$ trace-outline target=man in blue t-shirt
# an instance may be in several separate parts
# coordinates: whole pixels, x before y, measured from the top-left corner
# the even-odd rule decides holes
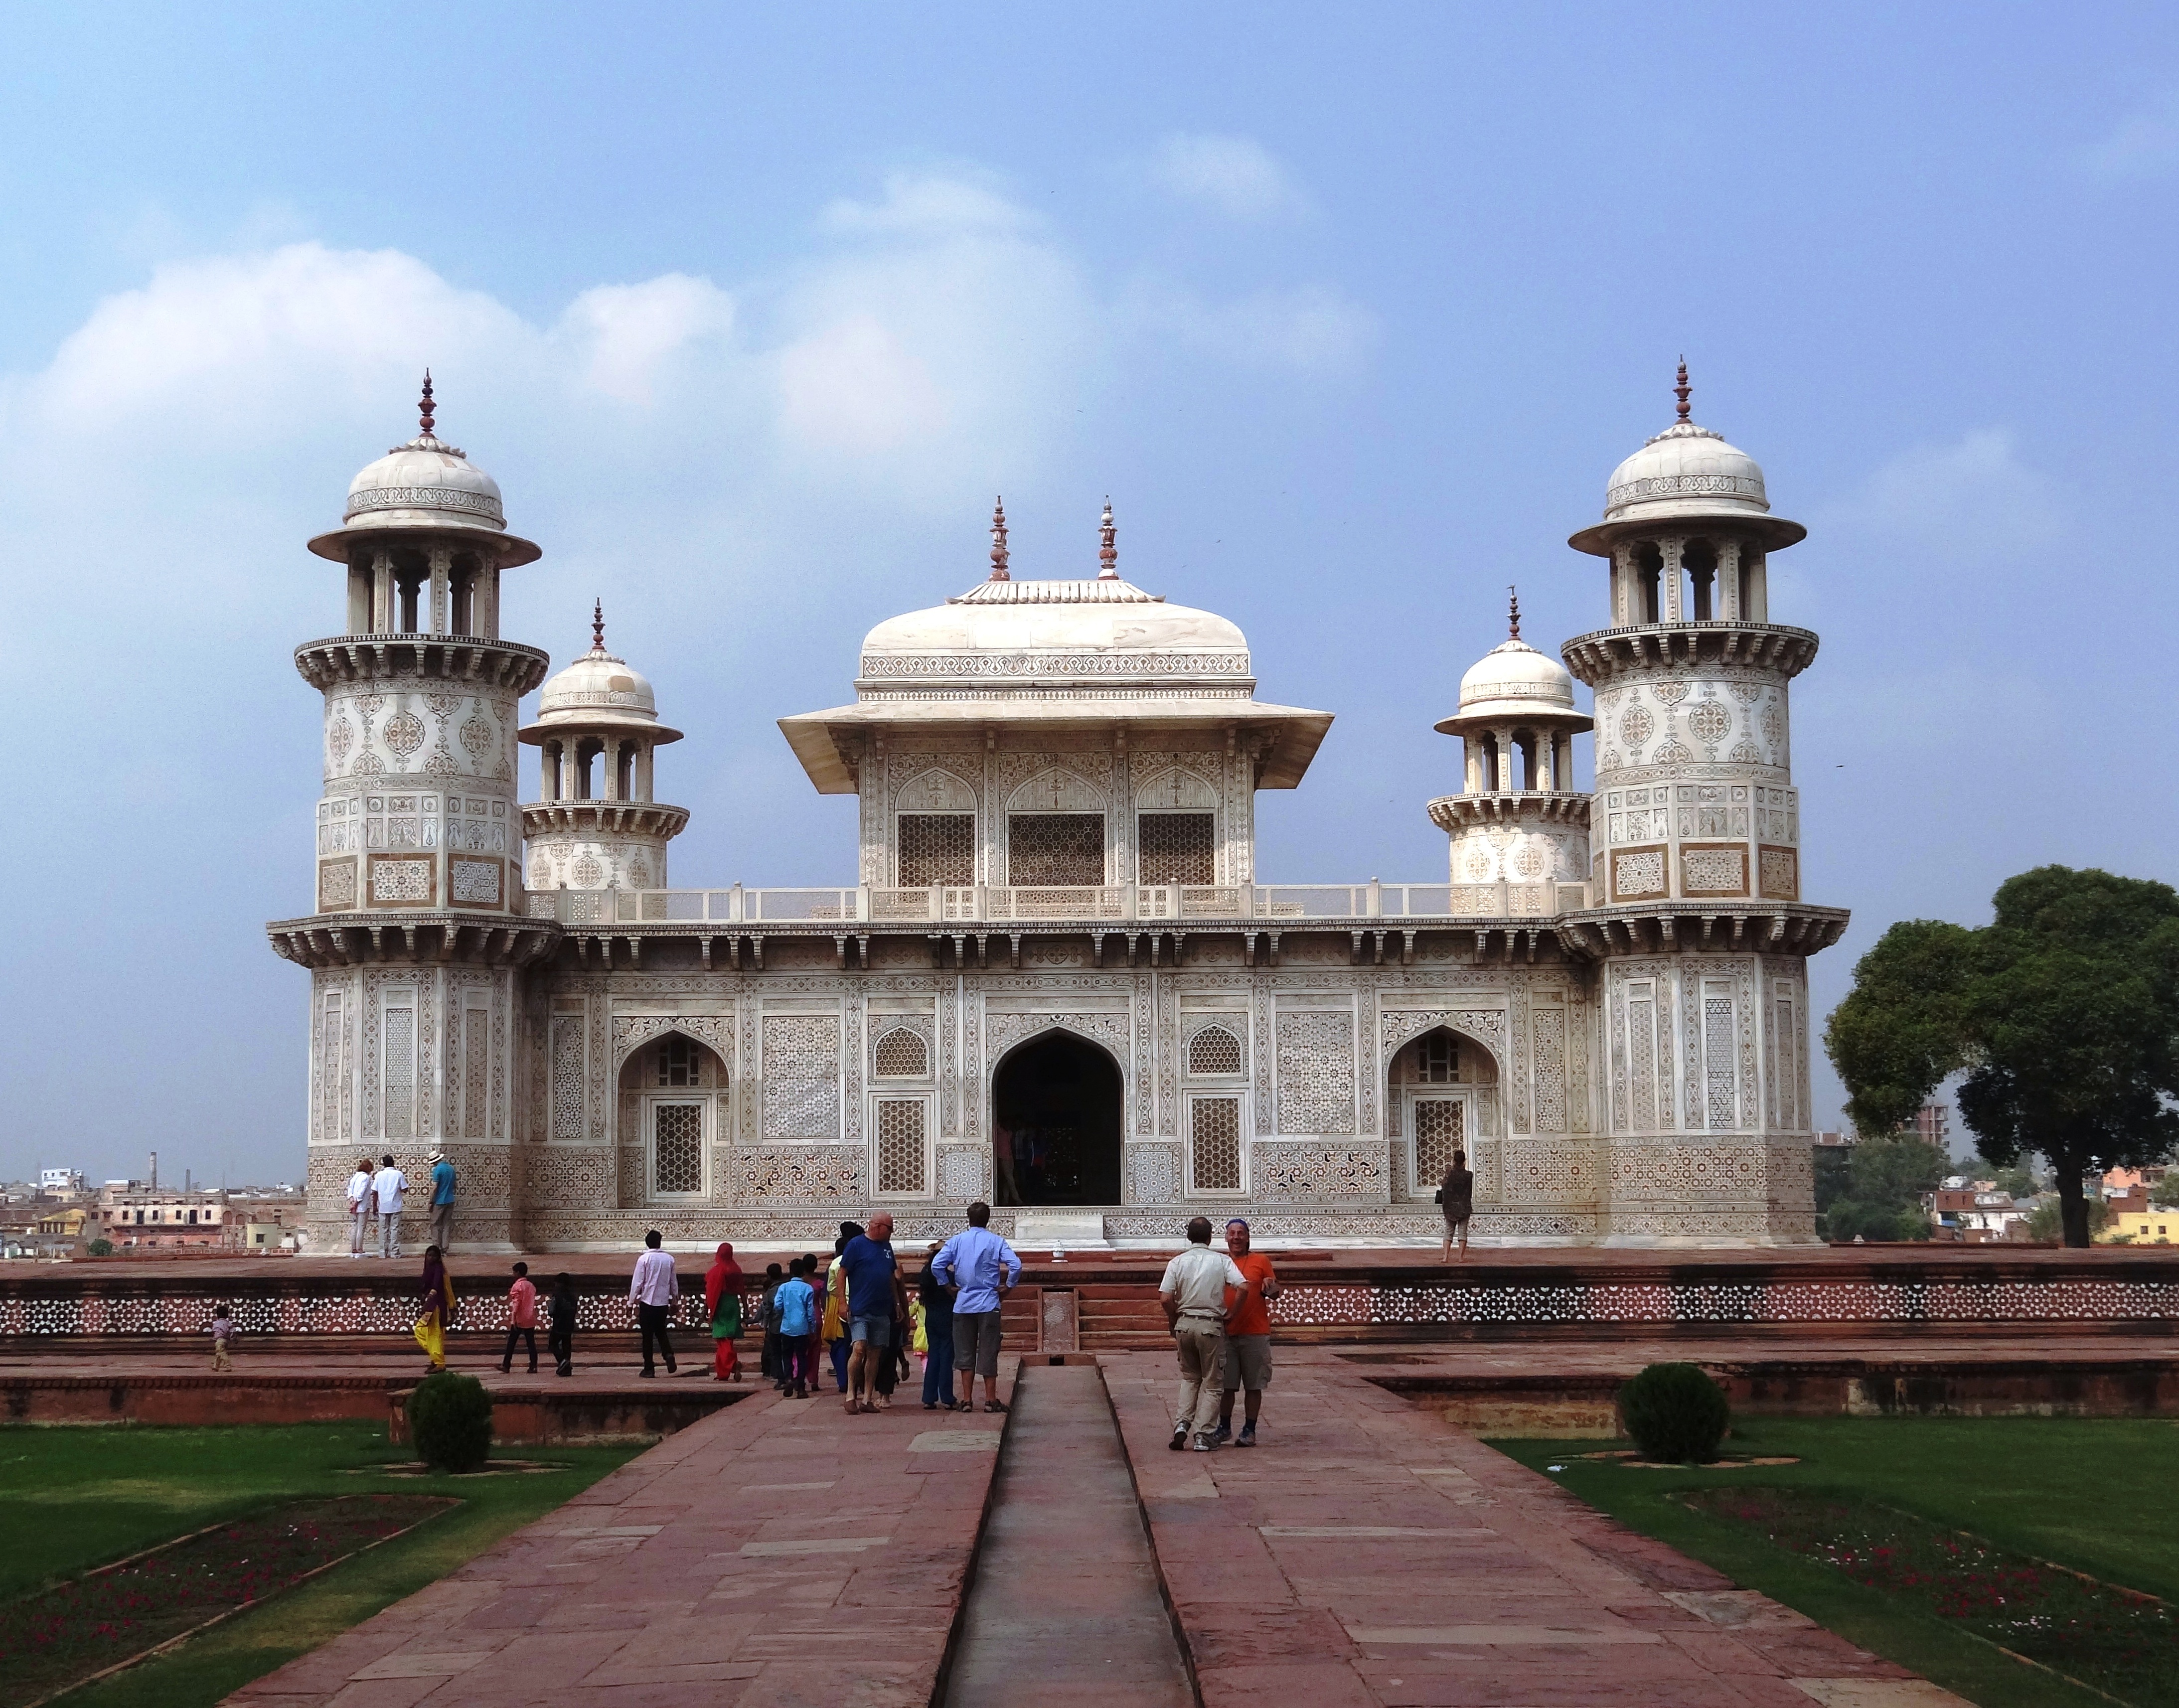
[[[451,1232],[456,1189],[456,1170],[442,1151],[433,1150],[428,1158],[431,1167],[432,1243],[439,1246],[442,1255],[451,1253]]]
[[[905,1297],[890,1238],[893,1223],[890,1215],[881,1211],[870,1217],[865,1233],[850,1240],[841,1255],[837,1283],[845,1286],[851,1343],[845,1409],[849,1414],[881,1409],[875,1390],[878,1370],[892,1347],[896,1317],[905,1318]]]

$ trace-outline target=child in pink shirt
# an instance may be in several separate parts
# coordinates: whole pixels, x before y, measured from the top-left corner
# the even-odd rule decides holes
[[[510,1371],[518,1337],[526,1343],[529,1361],[529,1373],[536,1374],[538,1365],[535,1337],[537,1294],[535,1286],[528,1278],[528,1265],[519,1261],[512,1267],[514,1278],[508,1297],[508,1332],[501,1366],[503,1374]]]

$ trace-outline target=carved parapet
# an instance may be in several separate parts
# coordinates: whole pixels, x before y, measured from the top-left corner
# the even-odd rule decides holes
[[[548,920],[510,920],[502,915],[458,916],[444,913],[374,912],[368,914],[332,914],[269,923],[266,932],[276,954],[309,968],[380,963],[436,964],[522,967],[546,958],[557,947],[563,934],[557,922]]]
[[[1529,791],[1459,794],[1430,800],[1426,808],[1432,821],[1450,833],[1482,826],[1507,826],[1527,820],[1584,827],[1590,822],[1591,797],[1585,794]]]
[[[685,827],[690,813],[686,808],[654,803],[622,800],[573,799],[524,804],[521,809],[525,838],[553,833],[606,834],[667,838],[676,836]]]
[[[1593,688],[1620,677],[1676,665],[1713,664],[1774,670],[1787,680],[1806,669],[1816,656],[1819,640],[1812,631],[1787,626],[1736,620],[1712,620],[1626,627],[1595,631],[1567,640],[1561,652],[1570,673]]]
[[[1558,922],[1562,942],[1571,938],[1587,957],[1600,942],[1602,956],[1713,950],[1812,955],[1841,940],[1851,919],[1847,909],[1791,903],[1748,902],[1722,906],[1668,900],[1568,914]]]
[[[409,634],[342,636],[309,642],[295,649],[296,668],[312,686],[324,692],[343,683],[414,678],[447,681],[525,695],[541,684],[550,667],[549,654],[540,649],[509,641],[469,637]]]

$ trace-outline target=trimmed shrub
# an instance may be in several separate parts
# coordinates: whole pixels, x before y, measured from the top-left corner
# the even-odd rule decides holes
[[[1644,1458],[1654,1462],[1705,1463],[1715,1460],[1730,1420],[1729,1403],[1724,1393],[1699,1366],[1688,1363],[1653,1363],[1621,1387],[1616,1403],[1623,1425]]]
[[[406,1414],[411,1440],[420,1459],[434,1469],[455,1473],[474,1472],[486,1463],[492,1437],[492,1400],[482,1384],[473,1376],[442,1371],[427,1377],[408,1396]]]

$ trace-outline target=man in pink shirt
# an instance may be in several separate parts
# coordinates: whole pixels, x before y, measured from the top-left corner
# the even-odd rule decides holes
[[[538,1367],[535,1337],[537,1294],[534,1284],[529,1280],[527,1262],[517,1262],[512,1270],[514,1278],[508,1297],[508,1332],[501,1367],[503,1374],[509,1371],[519,1337],[526,1343],[529,1358],[529,1373],[535,1374]]]

